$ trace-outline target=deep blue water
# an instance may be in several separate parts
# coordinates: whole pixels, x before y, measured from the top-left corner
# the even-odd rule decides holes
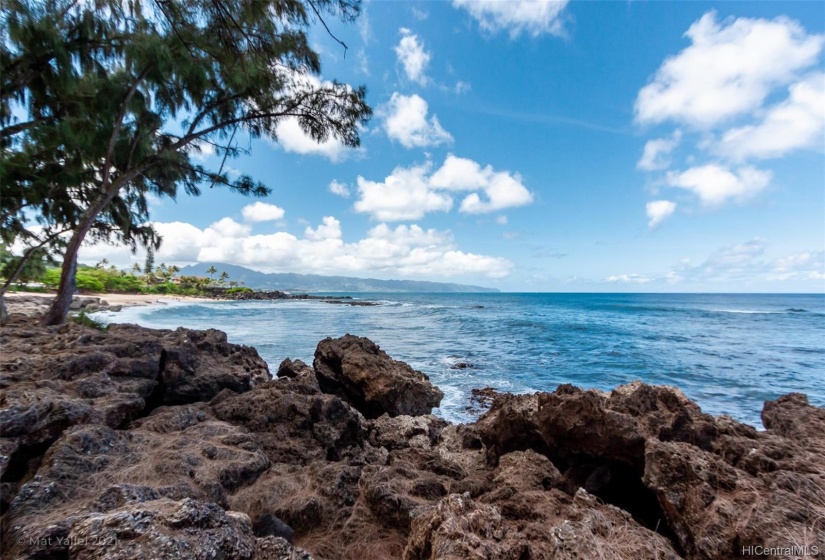
[[[630,294],[358,294],[359,298],[382,302],[378,307],[354,307],[313,301],[233,302],[158,305],[100,314],[104,320],[135,323],[154,328],[217,328],[227,332],[232,342],[254,346],[274,371],[284,357],[299,358],[311,364],[316,343],[322,338],[350,333],[369,337],[391,355],[428,374],[446,394],[438,413],[453,422],[473,419],[466,409],[471,388],[489,387],[512,392],[551,391],[562,382],[605,390],[636,379],[650,383],[676,385],[711,414],[727,414],[761,428],[759,417],[763,402],[793,391],[808,393],[810,402],[825,407],[825,295]],[[474,369],[450,369],[458,361],[473,364]]]

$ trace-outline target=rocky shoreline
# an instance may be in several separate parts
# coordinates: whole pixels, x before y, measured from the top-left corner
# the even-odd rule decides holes
[[[40,328],[24,317],[14,317],[0,331],[0,455],[3,558],[108,559],[204,558],[305,560],[370,559],[727,559],[739,557],[791,558],[825,553],[825,410],[809,405],[804,395],[790,394],[765,404],[762,414],[765,432],[724,417],[710,417],[676,388],[632,383],[606,393],[563,385],[553,392],[530,395],[480,394],[492,406],[473,424],[452,425],[430,414],[443,396],[424,374],[390,357],[368,339],[351,336],[320,341],[312,365],[285,359],[274,376],[254,349],[229,343],[222,331],[152,330],[130,325],[111,325],[106,333],[77,324]],[[771,556],[754,547],[777,548]]]
[[[379,305],[375,302],[362,300],[356,300],[349,296],[321,296],[306,294],[292,294],[276,290],[272,291],[243,291],[231,292],[224,290],[215,290],[207,293],[207,298],[218,300],[241,301],[303,300],[313,300],[327,303],[357,306],[370,306]]]
[[[15,293],[6,295],[7,308],[9,313],[30,317],[40,317],[46,312],[51,304],[53,296],[48,294],[32,293]],[[84,296],[80,295],[73,297],[70,307],[71,312],[79,312],[92,313],[100,311],[111,311],[116,312],[121,310],[123,306],[118,304],[112,305],[105,299],[99,296]]]

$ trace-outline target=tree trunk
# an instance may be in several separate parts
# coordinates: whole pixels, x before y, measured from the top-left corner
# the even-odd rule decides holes
[[[66,322],[72,300],[76,287],[77,256],[81,245],[89,228],[88,226],[78,228],[74,233],[66,248],[61,273],[60,283],[57,294],[50,308],[40,321],[41,326],[59,325]]]
[[[33,249],[28,249],[21,257],[15,269],[0,289],[0,324],[5,324],[8,319],[8,313],[5,300],[5,296],[11,284],[16,280],[26,263],[33,253]]]

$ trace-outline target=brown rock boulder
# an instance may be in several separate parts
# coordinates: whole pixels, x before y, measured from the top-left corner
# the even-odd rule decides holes
[[[792,393],[781,397],[774,401],[765,402],[762,413],[762,421],[766,429],[785,438],[789,438],[803,445],[816,445],[821,449],[825,448],[825,409],[810,405],[806,396],[798,393]]]
[[[93,513],[73,525],[68,538],[70,556],[79,560],[154,560],[162,558],[224,558],[236,560],[313,560],[309,554],[292,546],[282,538],[272,537],[261,539],[255,537],[249,517],[242,513],[224,510],[214,504],[199,502],[190,498],[177,501],[162,498],[149,500],[140,500],[104,513]]]
[[[39,327],[24,321],[12,321],[0,330],[0,346],[4,347],[0,360],[0,433],[6,440],[2,454],[8,460],[0,460],[0,467],[4,472],[18,451],[17,467],[28,456],[38,455],[68,427],[81,424],[99,424],[118,429],[157,405],[207,401],[224,389],[240,393],[270,378],[267,366],[254,349],[228,343],[225,334],[219,331],[155,330],[129,325],[111,325],[106,333],[72,323],[54,327]],[[27,469],[19,468],[21,472],[13,478],[19,480],[25,476]]]
[[[92,513],[72,526],[68,539],[71,543],[68,555],[79,560],[152,560],[162,558],[211,558],[222,557],[243,560],[254,558],[257,543],[248,516],[236,512],[226,511],[214,504],[199,502],[190,498],[177,501],[161,499],[131,504],[103,513]]]
[[[280,364],[276,374],[277,378],[288,384],[296,390],[308,394],[315,394],[321,392],[318,382],[312,367],[300,360],[293,360],[286,358]]]
[[[306,464],[320,460],[340,460],[346,457],[363,454],[365,438],[364,419],[357,411],[335,396],[323,394],[306,394],[280,379],[260,385],[252,391],[239,395],[229,394],[224,398],[219,398],[211,405],[216,417],[227,422],[244,427],[255,435],[273,463]]]
[[[368,440],[374,447],[383,447],[388,450],[401,449],[412,447],[430,449],[436,444],[443,429],[448,426],[447,422],[433,415],[413,416],[400,416],[392,417],[386,414],[376,419],[367,421],[368,429]]]
[[[473,559],[520,560],[526,558],[541,560],[576,560],[590,558],[676,560],[680,557],[665,538],[635,524],[625,512],[610,506],[605,506],[582,491],[573,499],[559,492],[527,492],[503,502],[481,503],[467,495],[451,494],[415,518],[403,560],[454,560]]]
[[[3,542],[10,546],[3,554],[16,552],[23,556],[58,556],[67,550],[65,539],[78,522],[95,512],[104,513],[130,503],[165,498],[172,500],[193,499],[226,507],[228,495],[254,482],[269,466],[269,461],[255,440],[242,429],[216,420],[197,410],[181,411],[179,406],[156,411],[154,415],[140,421],[129,431],[118,431],[99,425],[83,425],[70,428],[50,447],[33,477],[22,485],[3,519]]]
[[[405,363],[392,359],[375,344],[367,338],[346,335],[337,339],[327,338],[318,344],[313,365],[321,390],[326,393],[334,394],[349,403],[367,418],[376,418],[385,413],[391,416],[405,415],[416,416],[430,413],[432,409],[440,404],[443,394],[440,390],[431,384],[428,377]]]

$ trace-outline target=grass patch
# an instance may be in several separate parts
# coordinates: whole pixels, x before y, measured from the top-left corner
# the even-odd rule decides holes
[[[82,311],[76,315],[72,315],[71,319],[74,323],[89,327],[98,330],[105,333],[108,329],[108,325],[100,321],[89,316],[85,311]]]

